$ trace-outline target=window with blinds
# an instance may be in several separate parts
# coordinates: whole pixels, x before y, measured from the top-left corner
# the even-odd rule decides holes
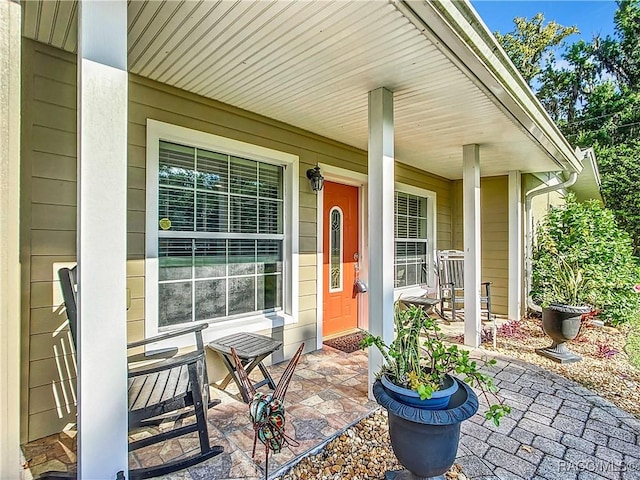
[[[427,198],[407,193],[395,191],[395,241],[394,274],[395,287],[399,288],[425,284],[427,280],[428,257],[427,212]]]
[[[158,314],[160,327],[201,320],[212,322],[221,321],[231,316],[281,309],[283,304],[283,167],[160,140],[158,182],[158,261],[159,267]]]

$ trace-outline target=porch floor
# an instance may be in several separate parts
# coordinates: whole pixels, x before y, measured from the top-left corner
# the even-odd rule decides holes
[[[491,369],[502,396],[512,407],[512,413],[496,427],[482,416],[485,409],[483,398],[478,412],[469,422],[464,422],[457,459],[467,478],[491,480],[504,479],[610,479],[621,480],[640,479],[640,420],[573,382],[539,367],[497,355],[498,364]],[[291,445],[269,459],[270,475],[322,445],[342,430],[376,409],[377,405],[367,399],[367,354],[361,351],[348,354],[326,347],[302,357],[285,398],[287,409],[287,434],[299,442],[298,446]],[[259,447],[255,463],[251,458],[253,431],[248,419],[247,407],[230,388],[225,393],[212,388],[212,393],[223,401],[208,412],[212,444],[225,446],[223,454],[186,470],[165,476],[165,480],[245,479],[256,480],[263,478],[264,450]],[[75,470],[75,432],[65,432],[22,446],[30,468],[25,478],[50,470]],[[198,449],[196,436],[148,448],[130,456],[131,467],[167,461]],[[278,380],[287,362],[269,368]],[[478,350],[471,356],[494,355],[490,352]]]
[[[285,395],[287,435],[298,443],[285,446],[281,452],[269,457],[269,470],[272,475],[285,465],[331,439],[339,432],[374,411],[379,406],[367,398],[368,361],[366,352],[360,351],[347,354],[328,347],[302,356]],[[161,477],[167,480],[188,479],[264,479],[264,446],[258,441],[255,461],[251,458],[254,434],[248,415],[248,406],[242,402],[236,386],[231,383],[224,392],[212,387],[210,391],[213,398],[219,398],[222,403],[208,410],[210,445],[223,445],[224,453],[188,469]],[[73,471],[76,467],[76,430],[71,430],[23,445],[24,456],[28,463],[27,480],[47,471]],[[130,453],[130,468],[146,467],[169,461],[199,451],[197,435],[193,433]],[[268,367],[277,382],[289,362]],[[147,436],[149,432],[132,433],[131,439]]]

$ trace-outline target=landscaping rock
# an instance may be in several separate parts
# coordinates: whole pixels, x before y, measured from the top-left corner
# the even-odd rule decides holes
[[[320,453],[305,458],[276,480],[338,480],[343,479],[358,480],[383,479],[386,470],[397,470],[402,468],[392,451],[389,439],[386,411],[381,410],[374,413],[346,431],[329,443],[325,447]],[[460,465],[456,464],[444,476],[449,480],[468,480]]]

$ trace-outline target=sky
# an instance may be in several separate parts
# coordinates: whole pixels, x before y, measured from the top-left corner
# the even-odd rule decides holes
[[[504,34],[514,29],[513,18],[517,16],[522,16],[529,19],[539,12],[543,12],[546,22],[553,20],[564,26],[571,26],[576,25],[580,31],[580,35],[573,35],[567,39],[571,43],[580,39],[589,41],[594,34],[613,35],[614,29],[613,16],[617,6],[615,0],[559,0],[551,1],[517,0],[502,1],[498,0],[472,0],[472,4],[492,32],[499,31]]]

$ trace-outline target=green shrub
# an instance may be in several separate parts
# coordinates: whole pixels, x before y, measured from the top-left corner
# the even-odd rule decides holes
[[[640,270],[637,259],[633,255],[632,243],[627,233],[617,226],[612,213],[594,200],[581,203],[577,202],[574,195],[568,194],[564,205],[551,208],[537,229],[532,260],[532,298],[544,306],[552,302],[563,303],[588,304],[599,310],[599,317],[609,324],[616,325],[629,321],[637,313],[640,306],[640,294],[633,292],[633,286],[640,282]],[[578,291],[562,294],[572,289],[564,286],[574,286],[579,285]]]

